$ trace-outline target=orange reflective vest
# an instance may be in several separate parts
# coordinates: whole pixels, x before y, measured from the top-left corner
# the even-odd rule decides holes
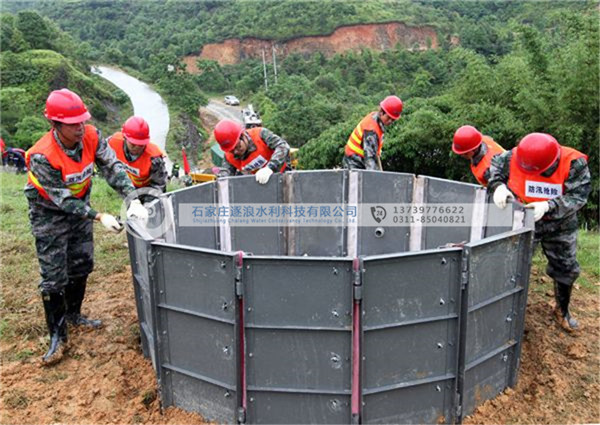
[[[483,136],[482,140],[487,147],[487,151],[485,155],[479,162],[475,167],[471,162],[471,170],[473,174],[479,183],[485,187],[488,183],[485,177],[485,173],[489,168],[493,157],[498,154],[501,154],[506,151],[489,136]]]
[[[355,128],[349,137],[349,138],[345,147],[345,155],[348,156],[357,155],[364,158],[363,138],[364,131],[373,131],[377,134],[379,143],[378,148],[377,156],[380,156],[383,144],[383,131],[377,122],[373,117],[374,113],[372,111],[362,119]]]
[[[528,174],[521,171],[517,164],[518,157],[516,147],[512,151],[512,155],[510,163],[508,185],[509,189],[516,195],[521,202],[528,203],[542,201],[562,196],[564,193],[564,184],[568,177],[572,161],[581,158],[587,159],[587,155],[568,147],[561,146],[559,162],[558,167],[550,177],[545,177],[538,174]]]
[[[245,130],[251,138],[257,149],[253,152],[249,154],[247,158],[243,159],[236,159],[232,152],[226,152],[225,157],[228,162],[238,170],[242,172],[255,174],[260,169],[266,166],[272,156],[274,150],[269,147],[260,137],[261,127],[257,127]],[[287,164],[285,162],[279,172],[284,172]]]
[[[124,148],[125,144],[125,140],[122,132],[117,132],[109,138],[108,144],[115,152],[117,157],[124,165],[127,173],[134,186],[137,188],[148,186],[150,182],[151,162],[152,159],[158,157],[163,157],[164,155],[161,149],[153,143],[148,143],[140,156],[135,161],[127,161]]]
[[[59,141],[55,140],[52,129],[48,132],[31,148],[26,153],[26,164],[29,169],[30,156],[34,154],[40,154],[44,156],[53,168],[61,171],[63,182],[69,189],[74,197],[83,198],[89,190],[94,169],[94,162],[99,141],[97,131],[95,127],[91,125],[85,125],[85,130],[82,142],[83,147],[81,161],[77,162],[66,155],[59,145]],[[36,188],[42,197],[50,201],[50,199],[47,193],[41,185],[33,172],[28,171],[28,183]]]

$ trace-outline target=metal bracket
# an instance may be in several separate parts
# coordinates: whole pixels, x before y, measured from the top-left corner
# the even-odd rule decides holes
[[[362,261],[358,258],[353,258],[353,271],[352,275],[353,279],[353,296],[355,300],[362,300]]]
[[[470,250],[467,246],[463,250],[461,262],[461,290],[466,289],[469,283],[469,270]]]
[[[243,252],[239,251],[236,255],[235,274],[235,292],[237,297],[241,299],[244,295],[244,290],[242,278],[243,264]]]

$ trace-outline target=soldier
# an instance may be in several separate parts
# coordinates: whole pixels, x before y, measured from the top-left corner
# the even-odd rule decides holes
[[[345,149],[345,155],[343,159],[344,168],[353,169],[382,170],[381,159],[381,154],[384,138],[384,129],[400,118],[403,107],[401,99],[394,95],[386,97],[381,103],[379,111],[367,114],[358,124],[349,137]]]
[[[491,161],[493,157],[506,151],[490,137],[481,134],[474,126],[466,125],[459,128],[454,135],[452,148],[453,152],[466,159],[470,160],[472,173],[478,182],[485,187],[488,183],[490,172]]]
[[[168,175],[165,164],[164,158],[164,154],[158,146],[150,142],[150,133],[148,124],[142,117],[134,116],[128,119],[124,124],[122,128],[122,132],[118,132],[112,135],[108,140],[108,144],[115,152],[118,159],[124,163],[126,171],[135,187],[138,188],[146,187],[155,189],[163,194],[166,190]],[[141,201],[150,200],[154,198],[146,194]]]
[[[84,123],[92,117],[78,95],[66,89],[50,92],[46,103],[45,116],[53,127],[25,154],[29,178],[24,190],[29,204],[29,213],[42,279],[39,285],[50,335],[50,348],[41,360],[46,364],[58,362],[62,357],[67,339],[67,323],[95,328],[102,326],[100,321],[86,318],[80,311],[85,294],[87,277],[93,268],[93,220],[100,221],[109,231],[118,232],[123,228],[114,216],[94,210],[89,204],[94,164],[99,167],[110,185],[124,197],[135,190],[123,167],[95,127]],[[127,213],[128,217],[147,219],[148,213],[137,199],[132,201]]]
[[[542,133],[531,133],[523,138],[515,148],[493,158],[490,173],[489,188],[493,193],[494,203],[500,208],[504,208],[509,198],[516,197],[534,211],[536,241],[540,241],[545,255],[548,259],[547,274],[554,279],[555,306],[554,313],[561,327],[569,332],[578,329],[578,323],[569,313],[569,306],[573,284],[579,275],[580,269],[576,257],[576,239],[578,227],[577,211],[584,206],[591,190],[591,178],[586,155],[574,149],[559,145],[551,135]]]
[[[224,119],[217,124],[214,130],[215,139],[225,153],[225,161],[218,175],[221,177],[239,174],[255,174],[257,183],[266,184],[274,171],[283,172],[287,169],[291,169],[289,153],[290,147],[285,140],[263,127],[245,129],[241,124],[229,119]]]

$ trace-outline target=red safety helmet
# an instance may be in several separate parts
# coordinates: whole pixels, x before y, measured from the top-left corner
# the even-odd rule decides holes
[[[132,144],[139,145],[147,145],[150,140],[150,132],[148,124],[142,117],[138,116],[133,116],[127,119],[122,128],[122,131],[127,141],[131,142]]]
[[[67,89],[59,89],[51,92],[46,101],[46,108],[44,112],[45,117],[52,121],[56,121],[67,124],[75,124],[84,122],[90,119],[91,116],[81,98],[75,93]]]
[[[560,145],[551,135],[543,133],[530,133],[523,138],[519,143],[516,149],[517,155],[517,165],[521,171],[530,174],[541,174],[551,166],[557,159],[560,153]]]
[[[460,155],[470,152],[474,150],[480,146],[482,142],[482,134],[474,127],[469,125],[465,125],[456,130],[454,135],[452,148],[453,152]]]
[[[397,120],[400,116],[403,109],[403,105],[402,100],[398,97],[394,95],[390,95],[385,98],[380,104],[380,106],[388,116],[390,116],[393,120]]]
[[[221,148],[225,152],[230,152],[234,150],[244,129],[242,125],[235,121],[228,119],[223,119],[215,126],[214,133],[215,138]]]

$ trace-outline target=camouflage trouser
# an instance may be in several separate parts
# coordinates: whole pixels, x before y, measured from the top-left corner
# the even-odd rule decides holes
[[[93,221],[59,211],[37,207],[30,204],[29,215],[36,247],[37,255],[39,261],[42,280],[39,285],[40,290],[48,292],[57,292],[63,290],[71,279],[84,277],[93,271]]]
[[[348,156],[349,155],[344,155],[342,163],[344,168],[351,169],[365,169],[365,166],[364,161],[360,156],[356,155]]]
[[[541,243],[543,251],[548,260],[546,273],[560,284],[571,286],[580,274],[580,266],[576,259],[576,242],[578,227],[577,215],[575,214],[567,218],[559,221],[547,221],[541,220],[536,223],[535,234],[536,244]]]

